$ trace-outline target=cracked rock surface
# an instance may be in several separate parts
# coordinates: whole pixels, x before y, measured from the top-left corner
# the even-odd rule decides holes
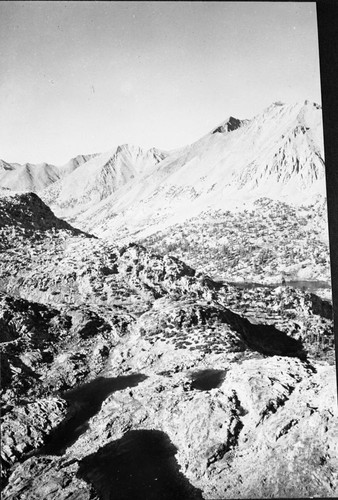
[[[201,499],[338,496],[337,410],[331,306],[317,296],[287,287],[243,291],[233,286],[217,283],[173,257],[156,255],[135,244],[121,247],[65,226],[47,209],[43,221],[33,215],[37,196],[28,194],[1,198],[0,310],[2,387],[2,498],[14,500],[137,499]]]

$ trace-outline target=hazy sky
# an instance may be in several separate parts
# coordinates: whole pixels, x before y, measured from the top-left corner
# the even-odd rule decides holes
[[[80,154],[105,151],[126,142],[143,146],[170,149],[185,145],[198,139],[230,115],[240,118],[250,118],[275,101],[293,102],[308,99],[321,103],[316,10],[315,3],[267,2],[68,2],[0,2],[0,158],[7,161],[65,163],[70,157]]]

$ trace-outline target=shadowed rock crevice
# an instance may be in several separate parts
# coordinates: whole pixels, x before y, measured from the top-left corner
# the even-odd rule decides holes
[[[299,340],[294,339],[283,332],[278,330],[275,326],[263,324],[252,324],[246,319],[228,310],[225,310],[225,314],[227,321],[242,337],[249,348],[262,354],[271,356],[278,355],[296,357],[300,357],[298,358],[306,360],[306,354],[303,349],[302,342]]]
[[[19,336],[18,332],[16,330],[15,326],[7,323],[5,320],[0,318],[0,343],[6,342],[10,342],[17,339]]]
[[[15,390],[13,393],[20,393],[20,397],[15,394],[18,398],[13,398],[13,402],[15,405],[17,399],[23,399],[22,394],[28,395],[32,388],[39,387],[40,385],[40,379],[38,374],[28,366],[14,353],[12,353],[10,348],[4,351],[0,351],[1,381],[1,388],[4,392],[8,389],[11,390],[13,386]],[[1,413],[4,414],[7,410],[6,400],[4,399],[1,406]],[[36,392],[38,392],[37,388]]]
[[[201,492],[192,486],[181,472],[175,458],[177,450],[165,433],[153,430],[139,430],[128,432],[120,439],[105,446],[95,453],[84,458],[80,463],[78,476],[93,485],[102,500],[202,500]]]
[[[292,338],[277,329],[272,325],[264,325],[251,325],[251,330],[249,335],[245,339],[249,347],[251,347],[262,354],[273,356],[278,355],[296,357],[306,361],[306,353],[303,348],[301,341]]]

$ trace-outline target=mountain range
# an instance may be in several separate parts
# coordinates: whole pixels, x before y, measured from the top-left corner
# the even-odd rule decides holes
[[[160,253],[168,252],[195,267],[225,280],[241,281],[276,282],[283,276],[288,280],[311,280],[329,281],[330,272],[326,200],[325,172],[321,107],[316,103],[306,102],[293,104],[273,103],[254,118],[241,120],[230,116],[194,143],[176,150],[164,151],[154,148],[146,150],[130,144],[120,145],[100,154],[78,156],[62,166],[2,164],[1,190],[5,195],[9,190],[32,190],[60,217],[79,229],[120,243],[139,242]]]
[[[229,117],[195,143],[174,151],[146,150],[127,144],[96,155],[80,155],[62,166],[1,163],[0,234],[1,474],[4,500],[47,500],[150,499],[222,500],[228,498],[288,498],[337,497],[337,417],[332,303],[316,289],[330,293],[324,163],[320,106],[312,103],[285,105],[278,101],[250,121]],[[292,286],[290,279],[306,280]]]
[[[96,156],[96,154],[79,155],[71,159],[65,164],[59,167],[48,163],[35,164],[27,163],[23,164],[15,163],[9,163],[0,159],[0,186],[3,188],[18,191],[24,191],[39,192],[59,180],[70,174],[80,166]]]
[[[321,107],[315,103],[306,102],[295,104],[274,103],[252,119],[240,120],[231,116],[193,144],[172,151],[146,150],[136,146],[125,144],[101,154],[79,156],[62,167],[56,167],[48,164],[36,165],[20,165],[1,162],[0,186],[16,190],[30,190],[38,193],[57,215],[71,222],[76,226],[101,236],[122,238],[145,237],[163,228],[188,219],[208,210],[241,208],[262,196],[297,204],[310,203],[320,195],[325,196],[325,171],[324,162]]]

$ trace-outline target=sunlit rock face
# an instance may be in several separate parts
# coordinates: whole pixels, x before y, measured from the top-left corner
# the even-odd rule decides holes
[[[263,240],[252,243],[253,263],[249,259],[240,236],[249,234],[252,227],[268,227],[267,218],[279,228],[298,214],[303,228],[315,213],[320,217],[319,205],[297,212],[284,204],[262,198],[245,217],[221,213],[230,236],[225,243],[222,281],[213,273],[205,273],[206,266],[213,263],[213,253],[196,271],[193,258],[186,263],[162,247],[161,252],[150,251],[145,244],[121,243],[120,235],[109,226],[109,239],[98,238],[58,218],[36,194],[10,194],[5,190],[0,199],[0,344],[1,362],[3,498],[8,500],[49,499],[197,499],[314,497],[337,497],[337,411],[331,303],[302,287],[294,288],[284,281],[260,280],[250,288],[242,285],[240,262],[232,264],[232,234],[244,252],[238,254],[249,277],[260,276],[273,260],[270,254],[262,252]],[[225,142],[240,145],[245,131],[264,143],[257,131],[262,117],[250,122],[229,118],[199,143],[171,157],[154,149],[145,153],[129,147],[119,149],[108,167],[122,173],[135,159],[139,171],[130,170],[115,192],[127,192],[134,179],[161,172],[162,180],[192,161],[204,144],[209,158],[212,150],[223,151]],[[311,131],[314,143],[318,109],[309,103],[296,109],[277,104],[265,111],[266,133],[276,119],[287,129],[292,117],[295,126],[285,138],[285,151],[293,154]],[[207,229],[195,221],[185,225],[187,234],[195,234],[195,258],[216,226]],[[314,148],[303,173],[294,171],[306,183],[313,178],[305,172],[319,172],[320,159]],[[324,268],[319,245],[314,256],[319,278]],[[74,174],[101,157],[95,156],[71,169]],[[284,248],[278,265],[283,267],[293,256]],[[179,194],[165,184],[164,200]],[[298,229],[284,225],[276,245],[285,239],[283,233]],[[178,196],[188,197],[193,193],[184,188]],[[295,245],[293,258],[303,259]],[[266,175],[275,176],[274,162]],[[269,144],[264,145],[267,157],[271,152]],[[159,193],[152,194],[155,207]],[[257,177],[263,172],[255,165]]]

